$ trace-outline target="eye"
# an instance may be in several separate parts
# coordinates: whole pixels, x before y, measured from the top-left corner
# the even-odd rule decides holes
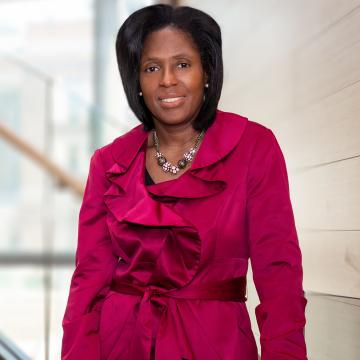
[[[183,62],[178,65],[182,68],[186,68],[190,66],[191,65],[185,62]]]
[[[157,67],[155,66],[151,66],[147,68],[146,67],[145,72],[154,72]]]

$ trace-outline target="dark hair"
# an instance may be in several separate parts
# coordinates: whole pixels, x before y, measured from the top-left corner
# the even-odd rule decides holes
[[[145,7],[138,10],[129,16],[119,29],[116,40],[116,53],[118,66],[127,99],[130,107],[136,116],[144,125],[145,130],[153,129],[154,125],[151,113],[145,104],[143,98],[138,95],[140,90],[139,71],[141,55],[146,37],[153,32],[171,26],[181,30],[189,34],[198,48],[203,68],[208,77],[209,86],[206,90],[205,100],[193,124],[193,128],[197,130],[207,129],[214,121],[223,83],[223,68],[221,31],[219,25],[211,16],[197,9],[185,6],[175,7],[163,4],[158,4]]]

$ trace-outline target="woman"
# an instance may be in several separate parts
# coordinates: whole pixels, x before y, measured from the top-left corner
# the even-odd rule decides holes
[[[157,5],[144,8],[132,14],[120,28],[115,45],[120,73],[130,107],[142,123],[93,154],[79,219],[79,234],[75,268],[63,324],[64,329],[62,359],[119,359],[256,360],[258,353],[245,303],[246,277],[249,258],[252,265],[254,280],[261,302],[255,311],[261,335],[261,356],[263,360],[306,359],[304,335],[306,300],[303,293],[301,257],[290,198],[285,161],[277,140],[271,130],[242,116],[217,109],[223,80],[220,28],[210,16],[194,8]]]

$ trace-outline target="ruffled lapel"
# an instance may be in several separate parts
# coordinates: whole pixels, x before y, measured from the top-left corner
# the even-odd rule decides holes
[[[125,222],[148,227],[167,227],[171,226],[180,227],[191,227],[192,225],[184,218],[180,216],[173,210],[161,202],[157,201],[150,196],[140,177],[143,176],[143,172],[145,156],[136,158],[132,166],[127,172],[123,173],[117,165],[114,165],[108,173],[109,178],[112,184],[104,194],[104,201],[119,222]]]
[[[197,172],[198,169],[204,168],[214,164],[221,160],[233,150],[241,138],[246,126],[248,119],[239,115],[223,111],[217,110],[216,118],[214,122],[206,132],[202,142],[191,167],[191,172]]]
[[[110,186],[104,194],[104,201],[110,212],[107,220],[113,239],[119,239],[120,256],[139,265],[129,265],[143,269],[145,264],[155,264],[150,270],[136,273],[139,281],[162,284],[166,283],[168,288],[184,286],[191,281],[199,267],[203,240],[197,227],[183,212],[177,212],[176,199],[199,199],[215,195],[223,191],[227,185],[228,174],[222,160],[233,150],[243,134],[247,120],[237,115],[218,111],[215,121],[206,133],[190,168],[178,178],[149,186],[145,185],[146,150],[148,134],[141,125],[115,140],[110,147],[114,163],[106,171],[106,176],[110,182]]]
[[[239,115],[217,110],[215,122],[207,129],[199,149],[189,169],[176,179],[162,182],[145,187],[149,193],[158,197],[181,198],[200,198],[214,195],[224,190],[227,185],[226,176],[226,172],[221,161],[233,150],[239,141],[245,129],[248,119]],[[139,156],[145,159],[145,155],[148,132],[144,130],[141,124],[126,134],[115,139],[111,146],[112,155],[115,162],[111,168],[106,171],[107,178],[121,187],[124,192],[127,192],[129,184],[135,181],[134,177],[130,175],[128,171],[135,158]],[[145,165],[144,161],[140,161],[141,171],[138,176],[142,184],[144,184],[144,177]]]

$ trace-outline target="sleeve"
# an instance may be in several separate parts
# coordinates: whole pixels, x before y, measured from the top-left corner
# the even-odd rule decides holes
[[[255,310],[256,317],[260,332],[261,360],[288,360],[293,359],[302,360],[307,359],[304,333],[306,300],[302,285],[303,274],[302,267],[302,256],[300,251],[294,217],[291,203],[287,171],[283,154],[275,136],[271,130],[267,128],[262,142],[255,147],[249,168],[247,195],[247,226],[250,251],[250,257],[253,273],[253,279],[260,299],[260,303]]]
[[[106,221],[106,206],[103,201],[103,194],[106,188],[105,172],[102,166],[100,150],[98,149],[93,154],[90,161],[90,167],[78,220],[78,240],[75,261],[76,266],[72,276],[67,304],[62,322],[63,332],[61,355],[61,360],[77,360],[81,359],[94,360],[100,360],[100,351],[98,333],[101,306],[105,296],[109,289],[113,272],[118,261],[112,250],[111,240]]]

